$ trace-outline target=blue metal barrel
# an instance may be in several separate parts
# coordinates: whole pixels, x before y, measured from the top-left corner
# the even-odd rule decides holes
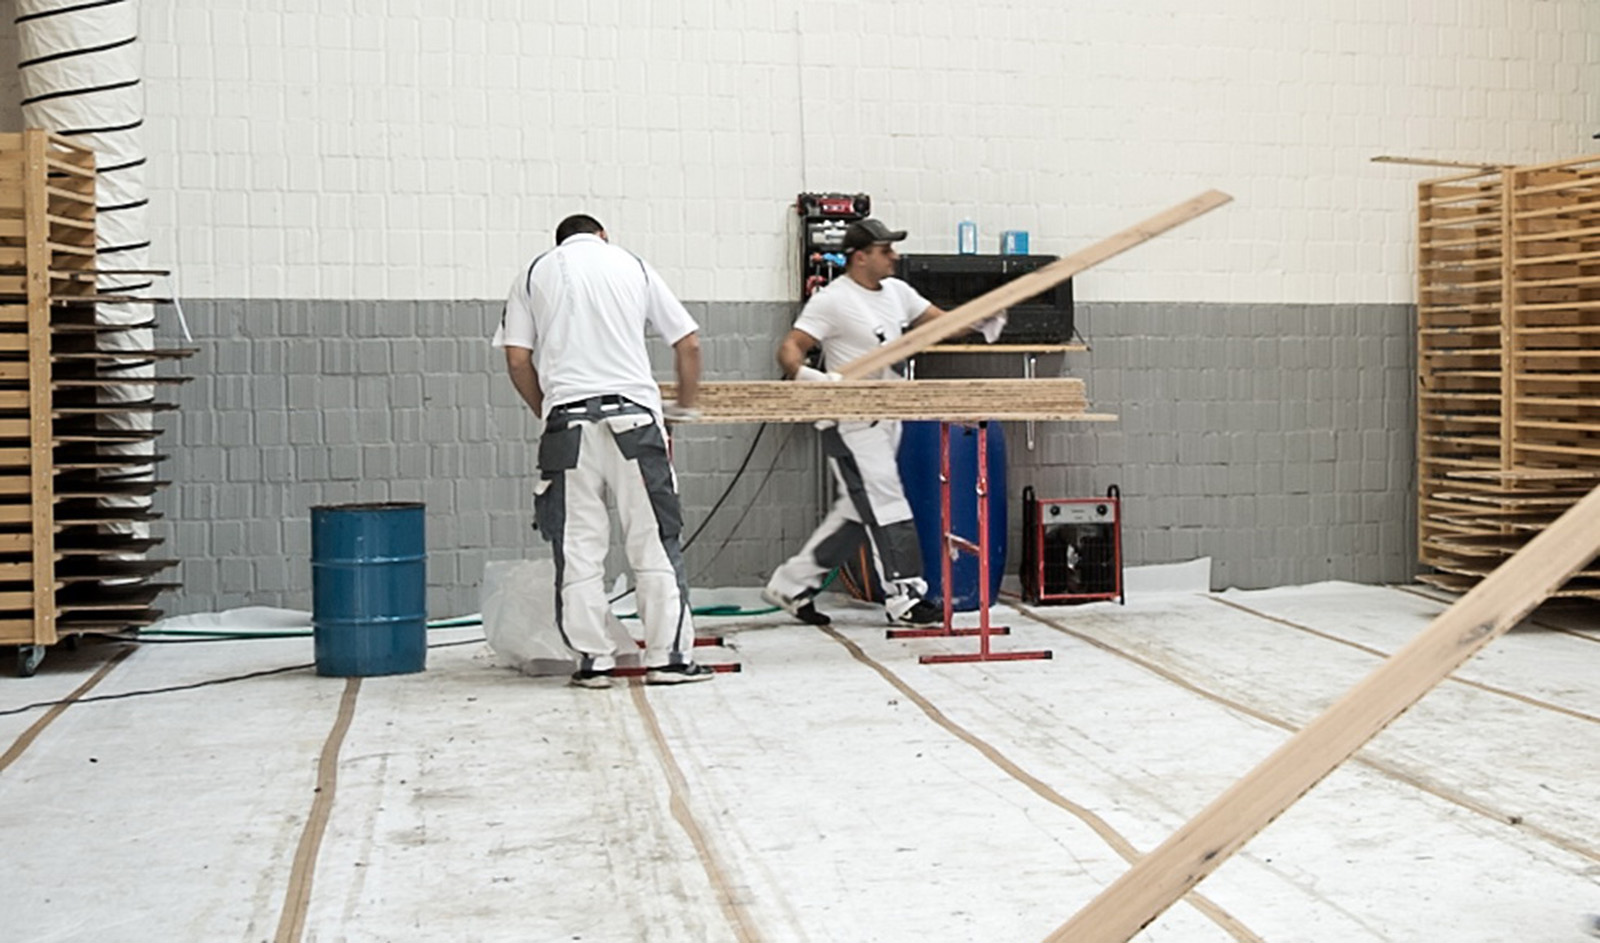
[[[942,600],[940,470],[940,423],[933,421],[903,421],[898,460],[903,487],[916,524],[923,561],[923,576],[929,585],[928,600],[937,604]],[[1006,484],[1006,449],[1000,422],[989,422],[987,429],[990,601],[995,603],[1005,568],[1008,530]],[[976,491],[978,463],[978,433],[975,427],[952,425],[950,432],[952,530],[959,536],[976,541],[978,501]],[[955,611],[972,611],[979,607],[979,561],[973,554],[962,552],[952,562],[952,601]]]
[[[426,653],[426,554],[423,503],[387,503],[312,507],[313,630],[316,673],[328,676],[369,676],[419,672],[424,669]]]

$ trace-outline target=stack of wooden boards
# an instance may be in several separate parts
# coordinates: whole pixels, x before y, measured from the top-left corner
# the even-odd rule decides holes
[[[160,539],[128,535],[129,527],[158,517],[148,506],[107,507],[107,498],[146,497],[163,484],[149,475],[127,475],[129,460],[111,455],[107,449],[152,441],[160,430],[109,429],[105,417],[134,410],[152,412],[173,408],[163,403],[116,404],[103,395],[107,387],[128,382],[117,377],[119,368],[190,355],[191,350],[108,351],[102,339],[115,332],[150,328],[150,322],[112,326],[96,322],[96,304],[107,300],[148,302],[107,294],[98,287],[107,270],[97,267],[94,153],[60,136],[31,130],[0,136],[0,644],[20,646],[19,670],[30,674],[44,646],[85,631],[115,631],[152,622],[160,613],[151,606],[165,587],[151,578],[177,563],[145,555]],[[152,389],[175,378],[140,380]]]
[[[703,413],[699,421],[717,423],[764,422],[805,422],[824,418],[845,421],[865,421],[885,419],[968,421],[993,420],[1045,420],[1106,421],[1116,417],[1088,413],[1083,380],[1075,378],[1001,379],[889,381],[795,382],[778,381],[712,382],[701,384],[699,407]],[[675,384],[662,384],[664,397],[675,398]]]
[[[1600,273],[1600,155],[1540,165],[1497,168],[1424,181],[1419,185],[1418,414],[1419,549],[1421,561],[1439,571],[1420,579],[1455,592],[1470,588],[1600,482]],[[1592,564],[1564,583],[1555,596],[1600,598],[1600,567]]]

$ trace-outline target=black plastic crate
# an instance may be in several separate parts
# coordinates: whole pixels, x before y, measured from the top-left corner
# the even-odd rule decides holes
[[[943,309],[950,310],[1024,275],[1058,260],[1054,255],[967,255],[922,254],[900,256],[896,275],[913,286],[931,302]],[[1067,279],[1055,287],[1009,308],[1006,326],[1000,337],[1000,343],[1070,343],[1074,335],[1072,281]]]

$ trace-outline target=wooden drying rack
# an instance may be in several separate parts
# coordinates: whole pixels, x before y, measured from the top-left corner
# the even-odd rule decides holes
[[[161,430],[106,429],[102,416],[173,409],[170,403],[115,404],[98,402],[105,387],[135,385],[159,388],[188,379],[171,376],[120,378],[102,369],[188,357],[192,349],[114,350],[101,344],[110,334],[153,327],[153,319],[110,325],[96,320],[96,304],[153,304],[162,300],[99,290],[102,278],[166,274],[160,271],[98,268],[95,235],[95,160],[93,152],[64,137],[37,129],[0,135],[0,645],[18,645],[18,673],[31,674],[47,646],[85,632],[107,632],[148,624],[160,614],[151,606],[159,592],[176,584],[154,583],[151,577],[177,563],[142,556],[162,541],[114,532],[159,516],[145,507],[104,507],[102,500],[150,495],[164,482],[115,480],[109,473],[159,462],[159,455],[118,455],[106,448],[152,441]]]
[[[1437,571],[1418,578],[1455,593],[1470,589],[1582,496],[1600,474],[1600,242],[1600,155],[1531,166],[1488,165],[1418,184],[1418,533],[1420,560]],[[1580,569],[1554,596],[1600,598],[1600,566]]]

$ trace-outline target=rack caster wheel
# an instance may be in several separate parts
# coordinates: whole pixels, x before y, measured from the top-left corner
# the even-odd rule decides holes
[[[16,669],[18,677],[32,677],[35,673],[45,654],[45,647],[41,645],[23,645],[18,647]]]

